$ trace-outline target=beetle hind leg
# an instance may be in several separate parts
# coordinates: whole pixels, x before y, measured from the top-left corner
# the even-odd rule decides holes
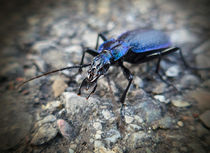
[[[163,78],[159,71],[160,69],[160,63],[162,58],[161,53],[162,52],[158,52],[158,62],[157,63],[155,72],[161,80],[162,81],[168,85],[173,87],[178,93],[179,91],[176,87],[175,85],[174,85],[170,82]]]

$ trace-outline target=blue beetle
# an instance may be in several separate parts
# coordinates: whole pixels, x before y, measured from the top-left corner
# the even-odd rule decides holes
[[[108,40],[103,34],[99,34],[98,36],[95,50],[88,48],[84,50],[82,58],[80,65],[84,65],[83,64],[84,57],[86,52],[94,56],[95,56],[88,71],[88,75],[83,81],[79,89],[78,95],[82,94],[81,93],[81,88],[85,86],[88,88],[91,86],[94,86],[93,90],[87,98],[93,93],[95,92],[97,85],[97,80],[100,76],[105,74],[108,70],[111,65],[119,65],[122,69],[125,76],[129,82],[120,100],[121,103],[124,104],[125,98],[128,90],[131,84],[133,77],[129,70],[123,65],[123,61],[125,61],[134,64],[139,64],[151,60],[155,58],[159,58],[157,66],[156,71],[158,73],[161,57],[162,56],[176,51],[181,49],[176,47],[172,47],[172,45],[167,35],[162,32],[158,30],[146,30],[136,29],[134,30],[128,31],[120,35],[117,39],[112,39],[114,38]],[[98,47],[99,37],[101,37],[105,42]],[[159,75],[161,78],[162,79],[161,75]],[[181,53],[181,57],[183,57],[182,55]],[[184,62],[186,64],[185,59]]]
[[[172,46],[170,40],[167,35],[162,32],[158,30],[148,30],[137,29],[128,31],[120,35],[117,39],[112,39],[114,38],[108,40],[102,33],[98,34],[96,45],[95,49],[88,48],[84,49],[80,65],[76,66],[68,67],[52,71],[35,77],[22,83],[21,86],[27,82],[46,75],[60,71],[73,68],[79,68],[79,72],[84,67],[90,66],[90,67],[87,73],[87,77],[83,80],[78,91],[78,95],[80,95],[82,87],[86,87],[88,89],[93,85],[93,89],[90,93],[87,98],[95,92],[97,85],[97,81],[100,76],[105,75],[111,65],[117,65],[121,67],[125,76],[128,80],[128,84],[123,93],[120,99],[122,106],[120,110],[122,118],[124,115],[123,111],[125,98],[129,88],[133,79],[133,75],[131,73],[128,68],[123,65],[123,61],[125,61],[134,64],[138,64],[142,63],[147,62],[154,59],[158,59],[156,67],[156,72],[161,79],[166,82],[159,73],[159,68],[162,55],[163,56],[169,54],[173,52],[179,51],[181,58],[186,66],[192,69],[201,70],[210,70],[210,68],[201,68],[191,67],[186,61],[183,56],[181,49],[177,47]],[[83,64],[84,57],[86,52],[94,56],[94,58],[91,64]],[[103,42],[98,49],[99,38],[102,38]]]

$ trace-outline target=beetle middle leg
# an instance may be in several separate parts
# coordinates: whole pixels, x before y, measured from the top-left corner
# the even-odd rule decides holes
[[[103,41],[107,41],[108,40],[104,34],[106,32],[103,32],[98,34],[95,48],[97,50],[98,49],[99,39],[100,37]]]
[[[124,63],[120,63],[120,67],[122,68],[123,72],[123,73],[128,81],[128,84],[122,95],[120,99],[120,101],[122,105],[120,110],[120,114],[123,121],[124,121],[124,117],[125,113],[124,109],[125,105],[124,103],[125,101],[126,95],[133,79],[133,75],[131,73],[123,64]]]
[[[86,52],[93,56],[96,56],[100,53],[96,52],[98,51],[93,49],[87,48],[85,48],[82,44],[83,52],[81,60],[80,65],[83,65],[84,59]],[[79,72],[82,72],[82,69],[79,69]]]

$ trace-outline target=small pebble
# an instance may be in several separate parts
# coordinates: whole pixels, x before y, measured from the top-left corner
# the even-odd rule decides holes
[[[70,148],[69,149],[69,153],[74,153],[74,150]]]
[[[102,128],[102,124],[99,122],[95,122],[93,125],[94,128],[98,130],[101,130]]]
[[[103,110],[102,113],[105,119],[107,120],[111,118],[111,113],[107,110]]]
[[[166,103],[166,104],[169,103],[169,100],[166,100],[165,96],[161,95],[156,95],[153,97],[161,102]]]
[[[139,123],[143,123],[143,119],[137,115],[134,115],[135,120]]]
[[[183,127],[184,125],[185,124],[181,121],[178,121],[177,124],[179,127]]]
[[[177,100],[172,100],[172,104],[177,107],[189,107],[191,104],[185,101]]]
[[[134,119],[133,117],[125,115],[125,122],[128,124],[132,123]]]
[[[169,77],[177,77],[179,75],[180,71],[180,69],[178,65],[173,65],[175,66],[171,66],[166,72],[166,75]]]

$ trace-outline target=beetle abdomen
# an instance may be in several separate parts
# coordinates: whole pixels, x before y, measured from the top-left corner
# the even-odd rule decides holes
[[[122,41],[126,43],[131,47],[133,52],[138,53],[160,49],[167,48],[171,46],[171,43],[167,35],[166,36],[163,32],[156,30],[143,30],[138,29],[134,30],[126,32],[119,36],[117,40],[120,41]]]

